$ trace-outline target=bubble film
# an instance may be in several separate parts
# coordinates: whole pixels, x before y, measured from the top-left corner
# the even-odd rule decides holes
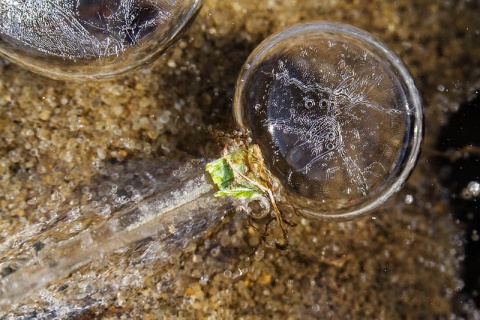
[[[352,27],[329,23],[311,23],[296,26],[274,35],[263,42],[250,56],[238,80],[235,107],[236,120],[242,127],[250,129],[255,143],[259,144],[271,171],[280,181],[284,188],[285,198],[307,216],[322,217],[351,217],[371,210],[391,196],[404,182],[413,168],[419,152],[422,135],[422,109],[420,99],[411,77],[397,56],[372,36]]]
[[[201,5],[201,0],[27,0],[0,0],[0,53],[15,62],[43,75],[61,79],[102,78],[124,73],[151,61],[159,55],[168,47],[193,19]]]

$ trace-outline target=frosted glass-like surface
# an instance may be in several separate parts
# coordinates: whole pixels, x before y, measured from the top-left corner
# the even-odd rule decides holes
[[[422,131],[422,110],[419,95],[408,72],[398,58],[387,48],[369,35],[355,28],[327,23],[299,25],[277,34],[264,41],[250,56],[239,79],[235,103],[237,120],[241,126],[251,129],[254,142],[259,144],[271,171],[282,182],[287,199],[309,216],[352,216],[369,210],[385,200],[403,184],[413,166],[419,150]]]
[[[95,78],[106,77],[125,72],[152,60],[166,49],[192,19],[200,6],[201,0],[0,0],[0,51],[10,59],[42,74],[58,78]]]

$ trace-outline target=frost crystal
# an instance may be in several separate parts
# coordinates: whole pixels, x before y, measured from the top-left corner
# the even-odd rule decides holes
[[[5,41],[50,55],[72,60],[87,58],[99,58],[119,54],[138,43],[155,28],[159,25],[166,24],[171,16],[171,11],[175,6],[177,0],[148,0],[142,1],[132,0],[3,0],[0,3],[0,34]]]
[[[422,110],[418,94],[407,72],[399,60],[381,44],[359,30],[345,26],[326,23],[312,23],[293,27],[270,38],[260,45],[246,62],[251,67],[243,70],[238,82],[239,86],[235,99],[237,121],[242,127],[251,129],[254,144],[258,144],[268,164],[268,169],[279,179],[287,193],[288,200],[299,207],[307,207],[310,212],[322,212],[328,215],[337,212],[361,212],[378,199],[382,202],[404,182],[415,162],[421,139]]]

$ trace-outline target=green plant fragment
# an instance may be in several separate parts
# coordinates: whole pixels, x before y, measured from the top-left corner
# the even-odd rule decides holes
[[[251,199],[264,193],[258,188],[248,183],[241,175],[246,173],[250,170],[246,162],[248,152],[245,150],[239,150],[211,162],[206,165],[206,170],[210,175],[214,183],[218,187],[219,191],[214,194],[215,197],[232,196],[238,198],[247,198]],[[242,173],[239,175],[235,174],[235,172]]]
[[[236,198],[246,198],[251,199],[257,196],[263,195],[261,191],[254,187],[238,185],[234,185],[231,189],[227,189],[221,190],[215,193],[214,197],[231,196],[232,196]]]
[[[226,160],[223,157],[207,164],[206,169],[209,173],[213,181],[217,187],[221,190],[226,189],[234,180],[234,174],[232,168],[228,164]]]

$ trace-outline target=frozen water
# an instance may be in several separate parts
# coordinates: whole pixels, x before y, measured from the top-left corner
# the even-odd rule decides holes
[[[10,59],[34,70],[55,77],[67,74],[77,73],[77,77],[87,73],[91,76],[122,72],[149,60],[163,51],[184,28],[200,6],[200,0],[24,0],[0,0],[0,51]],[[97,65],[97,70],[79,69],[91,65]],[[49,70],[53,67],[59,70]]]
[[[418,94],[408,73],[398,59],[381,44],[368,35],[353,28],[331,24],[304,24],[273,36],[260,45],[250,57],[238,82],[235,110],[238,122],[251,130],[254,142],[259,144],[272,172],[283,184],[291,202],[300,207],[306,204],[316,212],[343,214],[371,206],[378,198],[383,201],[397,189],[412,168],[419,149],[421,138],[422,112]]]

